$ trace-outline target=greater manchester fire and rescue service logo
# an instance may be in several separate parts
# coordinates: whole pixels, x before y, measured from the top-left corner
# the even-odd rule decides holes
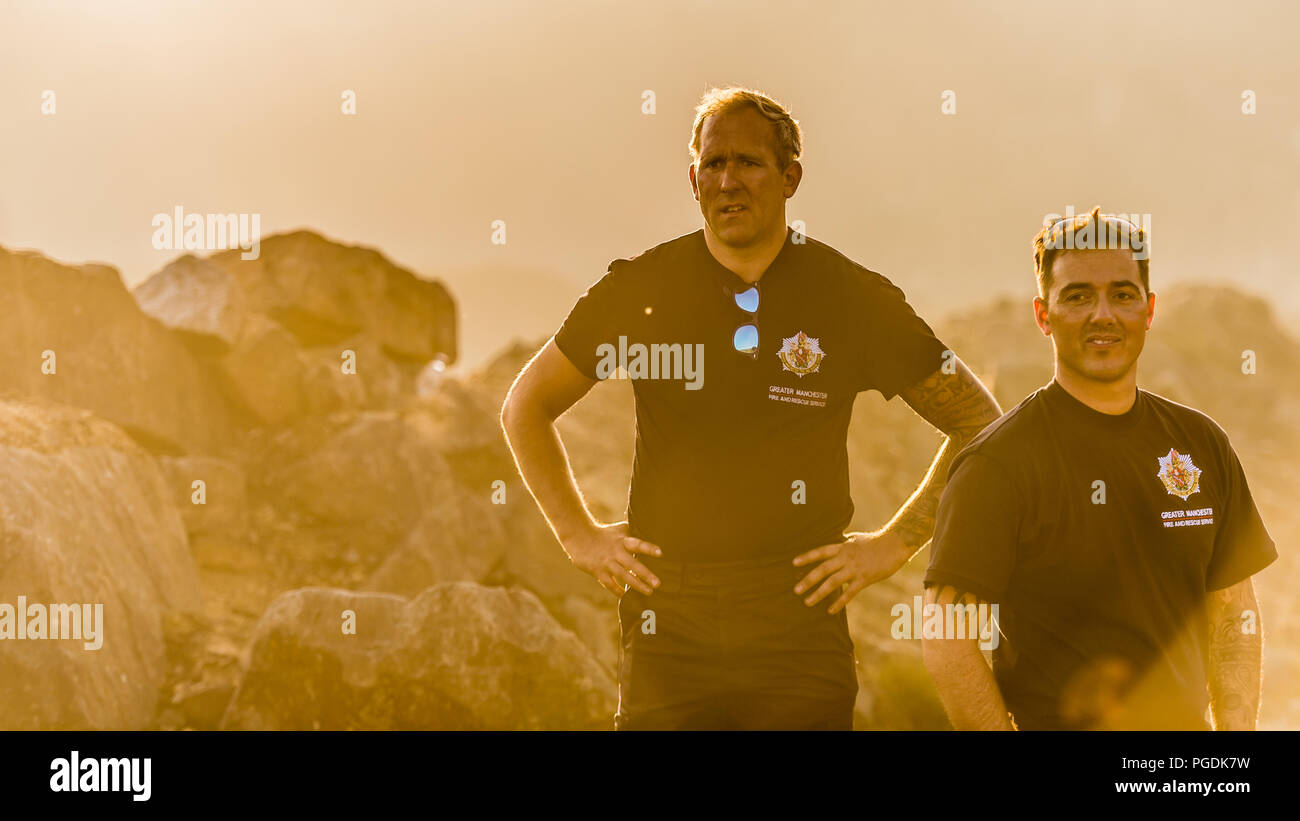
[[[1190,457],[1171,448],[1168,455],[1157,458],[1161,469],[1157,475],[1171,495],[1180,496],[1185,502],[1189,496],[1199,491],[1199,477],[1202,471],[1194,465]]]
[[[819,339],[808,337],[803,331],[799,331],[795,336],[788,338],[783,338],[783,344],[777,355],[782,363],[784,370],[796,373],[801,377],[806,374],[816,372],[825,356],[819,345]]]

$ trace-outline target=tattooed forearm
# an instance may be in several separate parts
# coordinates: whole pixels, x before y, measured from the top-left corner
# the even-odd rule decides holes
[[[1221,730],[1253,730],[1256,726],[1260,694],[1262,637],[1258,606],[1250,578],[1235,585],[1209,594],[1207,605],[1209,620],[1209,691],[1215,728]]]
[[[886,528],[898,531],[912,555],[925,545],[933,535],[938,505],[952,459],[964,444],[949,438],[941,447],[922,484],[904,504]]]
[[[902,390],[899,395],[921,416],[948,436],[969,440],[1001,414],[1000,408],[990,392],[960,359],[953,358],[951,366],[952,373],[945,373],[943,367],[919,382]]]
[[[953,359],[955,373],[947,374],[941,369],[920,382],[903,390],[900,395],[916,412],[948,437],[936,455],[921,485],[901,508],[887,527],[898,532],[913,553],[926,544],[933,534],[939,499],[947,480],[948,470],[953,458],[968,441],[1002,414],[997,402],[975,375],[959,360]]]

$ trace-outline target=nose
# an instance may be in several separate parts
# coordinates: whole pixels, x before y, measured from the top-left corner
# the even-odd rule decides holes
[[[1094,321],[1103,319],[1108,320],[1115,320],[1115,312],[1112,310],[1109,299],[1104,293],[1097,301],[1097,308],[1093,317]]]
[[[735,173],[735,168],[732,162],[729,161],[725,163],[719,178],[719,188],[724,191],[728,191],[736,189],[739,185],[738,177]]]

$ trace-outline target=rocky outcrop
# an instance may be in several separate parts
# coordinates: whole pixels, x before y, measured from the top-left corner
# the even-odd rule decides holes
[[[361,332],[378,341],[391,355],[423,362],[441,355],[450,363],[456,360],[455,306],[449,293],[441,283],[423,279],[391,262],[375,249],[335,243],[307,230],[264,238],[258,259],[243,260],[238,249],[213,254],[212,261],[232,272],[249,310],[272,317],[294,333],[305,346],[336,343]]]
[[[518,589],[490,588],[464,582],[434,586],[415,598],[324,589],[295,590],[275,599],[256,629],[249,664],[222,723],[225,729],[496,729],[501,730],[610,728],[617,690],[610,674],[572,633],[562,628],[532,594]],[[345,632],[348,611],[354,615],[355,635]]]
[[[504,511],[489,502],[485,495],[463,493],[425,513],[398,547],[387,556],[365,584],[364,589],[413,596],[428,587],[441,583],[459,581],[488,582],[505,580],[501,565],[510,546]]]
[[[248,315],[242,295],[231,273],[218,263],[186,254],[169,264],[136,287],[133,293],[142,310],[168,327],[190,337],[192,343],[199,347],[211,346],[219,350],[234,347]]]
[[[138,729],[151,723],[158,693],[166,675],[164,620],[170,613],[200,610],[199,585],[172,490],[153,458],[119,429],[83,410],[40,401],[0,401],[0,556],[0,652],[0,727],[7,729]],[[15,623],[6,625],[2,605],[16,606],[21,595],[30,606],[78,605],[86,616],[102,604],[98,649],[87,649],[87,622],[80,624],[83,642],[65,638],[32,638],[34,620],[27,618],[25,641]],[[77,625],[65,615],[63,623],[70,630]]]
[[[306,230],[264,239],[258,259],[244,260],[238,250],[217,253],[206,260],[184,255],[136,287],[135,294],[143,310],[173,330],[216,376],[215,383],[241,413],[245,427],[290,424],[300,417],[350,409],[395,407],[415,392],[416,378],[427,363],[451,364],[456,358],[456,320],[453,300],[441,283],[421,279],[370,249],[334,243]]]
[[[253,425],[279,425],[303,415],[309,408],[304,384],[302,355],[293,336],[276,322],[263,316],[252,314],[243,320],[229,350],[210,356],[209,361],[213,371],[222,377],[221,385],[236,405],[251,415]],[[355,380],[355,376],[339,374],[342,380]]]
[[[228,406],[195,357],[172,333],[140,310],[115,269],[102,265],[65,266],[32,252],[12,252],[0,247],[0,292],[5,295],[5,319],[0,324],[0,393],[15,396],[36,396],[87,409],[117,424],[149,447],[172,452],[213,452],[231,439],[231,419]]]
[[[315,418],[303,424],[257,437],[252,472],[259,496],[272,502],[281,516],[304,526],[334,527],[347,530],[354,547],[366,554],[379,555],[393,548],[408,533],[425,511],[437,509],[460,497],[451,470],[436,445],[408,426],[399,411],[366,411]]]

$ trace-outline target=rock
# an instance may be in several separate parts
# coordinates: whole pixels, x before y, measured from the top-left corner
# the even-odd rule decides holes
[[[275,572],[262,552],[242,539],[228,537],[220,533],[200,532],[195,534],[191,540],[191,552],[199,569],[217,570],[238,574],[248,574],[271,578]],[[260,611],[254,615],[260,615]]]
[[[554,606],[567,596],[578,595],[594,601],[600,601],[611,595],[593,577],[575,567],[547,524],[527,490],[520,483],[511,483],[510,494],[512,515],[507,519],[507,536],[503,572],[507,583],[526,587]]]
[[[299,366],[302,370],[302,382],[306,411],[312,415],[320,415],[366,407],[367,394],[364,382],[359,375],[344,373],[341,368],[342,359],[340,351],[330,348],[322,353],[320,349],[313,349],[315,353],[305,352],[301,355]]]
[[[171,707],[167,707],[161,711],[156,721],[154,726],[149,729],[153,730],[171,731],[185,729],[185,717],[178,709]]]
[[[1030,301],[1002,298],[997,301],[968,310],[948,318],[935,330],[938,335],[984,383],[993,393],[1003,410],[1010,409],[1035,390],[1052,379],[1054,354],[1051,340],[1045,337],[1034,323]]]
[[[216,360],[216,368],[224,377],[226,389],[238,405],[252,416],[255,424],[277,425],[297,417],[306,411],[308,404],[304,391],[304,364],[300,359],[301,353],[293,336],[277,323],[261,315],[250,315],[245,320],[230,350]]]
[[[187,254],[169,264],[136,287],[133,294],[142,311],[158,320],[164,325],[192,338],[190,342],[199,350],[224,350],[235,346],[247,314],[242,295],[230,272],[215,262]]]
[[[574,595],[564,597],[558,609],[558,619],[567,627],[590,649],[601,664],[617,676],[620,634],[616,600],[607,594],[607,605],[603,608],[585,597]]]
[[[614,679],[573,634],[559,625],[531,592],[493,588],[463,582],[434,586],[411,600],[396,596],[316,588],[286,592],[272,603],[256,629],[249,664],[222,722],[223,729],[610,729],[617,699]],[[346,609],[356,613],[356,635],[343,635],[341,616]]]
[[[175,702],[176,707],[184,718],[186,725],[197,730],[215,730],[219,728],[222,717],[234,694],[235,687],[227,683],[201,685],[185,689],[176,695]]]
[[[0,602],[15,606],[20,595],[30,604],[92,604],[102,605],[101,647],[89,651],[81,640],[61,639],[0,640],[0,725],[8,729],[141,729],[152,723],[159,690],[167,674],[165,620],[171,612],[200,613],[201,605],[198,581],[172,490],[155,460],[120,429],[86,411],[39,400],[0,401],[0,553]]]
[[[344,525],[365,531],[357,534],[364,542],[358,549],[390,549],[406,534],[425,511],[439,506],[446,500],[458,498],[451,472],[436,446],[403,422],[401,415],[390,411],[366,411],[336,416],[279,432],[271,441],[256,474],[265,494],[282,514],[301,522]]]
[[[620,380],[598,384],[558,420],[557,427],[568,451],[572,470],[595,517],[611,522],[625,519],[635,443],[635,405],[633,389],[629,380]],[[543,340],[534,345],[513,343],[497,357],[460,379],[478,406],[485,409],[492,424],[491,438],[504,443],[504,437],[498,418],[509,388],[520,371],[541,346]],[[513,461],[506,452],[514,476]],[[475,437],[487,438],[485,434],[476,433]]]
[[[537,348],[515,343],[483,367],[460,378],[446,378],[434,394],[421,402],[410,414],[420,427],[443,444],[443,452],[456,475],[467,483],[481,484],[498,478],[504,482],[507,538],[503,570],[506,582],[533,590],[555,609],[566,596],[579,595],[598,602],[610,596],[595,579],[573,566],[519,476],[498,419],[507,388]],[[632,390],[625,382],[597,386],[559,420],[558,426],[583,495],[596,518],[611,522],[625,519],[635,437],[635,422]]]
[[[187,531],[191,536],[204,532],[242,535],[248,524],[245,477],[238,465],[228,460],[207,456],[164,457],[158,458]],[[200,479],[203,483],[202,505],[194,502],[198,493],[193,484]]]
[[[446,378],[430,389],[413,407],[409,417],[428,437],[442,443],[444,452],[459,452],[496,448],[509,459],[509,454],[497,419],[500,409],[471,384],[456,378]]]
[[[249,310],[272,317],[291,331],[304,346],[331,345],[363,332],[396,356],[426,362],[441,354],[454,363],[456,356],[456,325],[454,301],[440,282],[421,279],[411,272],[392,263],[376,250],[332,242],[308,230],[264,238],[258,259],[243,260],[238,249],[219,252],[210,259],[230,271],[237,282]]]
[[[436,362],[445,367],[456,359],[456,305],[442,283],[422,279],[390,262],[375,250],[335,243],[306,230],[263,239],[257,260],[243,260],[239,250],[219,252],[203,260],[187,254],[168,265],[134,289],[141,309],[171,330],[200,360],[204,367],[188,369],[208,378],[210,391],[222,396],[238,411],[236,423],[243,426],[282,425],[306,414],[323,414],[347,409],[394,407],[414,392],[416,379],[425,365]],[[355,375],[341,372],[342,351],[352,349],[358,362]]]
[[[574,569],[542,519],[526,489],[517,479],[503,440],[483,442],[476,433],[438,419],[440,411],[427,405],[402,411],[347,412],[307,420],[288,429],[260,432],[248,441],[246,470],[255,483],[249,492],[274,504],[277,517],[292,526],[296,537],[334,545],[339,556],[355,549],[371,574],[365,587],[410,595],[433,583],[452,580],[499,581],[510,578],[546,597],[576,592],[595,597],[604,594],[598,583]],[[352,586],[335,580],[326,586]],[[492,429],[487,419],[476,423]]]
[[[425,398],[432,395],[438,391],[446,375],[446,359],[440,354],[420,369],[417,373],[414,382],[415,395],[420,398]]]
[[[436,465],[453,479],[420,503],[420,523],[371,576],[365,588],[409,595],[437,582],[456,581],[498,582],[529,588],[553,608],[563,596],[578,595],[599,601],[609,595],[599,583],[573,566],[515,470],[515,465],[495,419],[472,393],[448,378],[434,398],[420,401],[399,415],[404,427],[398,438],[409,444],[389,446],[390,456],[400,446],[413,453],[432,448],[438,455],[421,456],[417,464]],[[304,474],[318,475],[317,470],[304,470]]]
[[[380,409],[400,406],[413,391],[413,382],[419,367],[393,361],[376,340],[362,334],[329,346],[300,348],[294,336],[274,320],[255,314],[248,317],[233,347],[216,361],[235,402],[251,413],[255,424],[272,426],[290,423],[302,416],[368,408]],[[346,373],[344,354],[349,351],[355,369]]]
[[[456,498],[440,500],[436,507],[425,513],[399,548],[391,553],[368,580],[363,589],[413,596],[426,588],[440,583],[459,581],[488,582],[499,571],[508,547],[509,535],[504,521],[506,514],[503,506],[491,504],[487,497],[489,490],[476,494],[459,489]]]
[[[116,270],[104,265],[65,266],[32,252],[13,252],[0,247],[0,291],[6,295],[6,319],[0,325],[0,393],[18,396],[36,396],[91,410],[118,425],[150,448],[174,452],[216,452],[231,439],[232,421],[227,402],[193,354],[158,321],[144,314],[124,286]],[[51,361],[45,351],[53,352],[53,373],[42,372]]]
[[[301,379],[309,413],[320,414],[342,410],[368,408],[392,408],[402,404],[403,397],[412,393],[414,377],[406,375],[401,367],[386,355],[377,341],[365,335],[359,335],[330,346],[306,348],[300,354]],[[344,354],[349,351],[356,367],[352,373],[344,372]]]

